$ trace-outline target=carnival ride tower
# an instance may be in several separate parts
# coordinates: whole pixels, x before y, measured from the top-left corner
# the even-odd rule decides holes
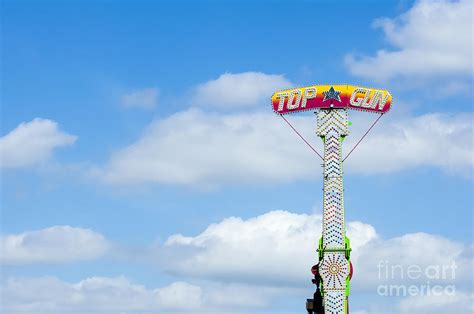
[[[385,113],[391,108],[392,96],[388,91],[347,85],[314,85],[305,87],[280,91],[273,94],[272,99],[272,105],[273,109],[323,161],[323,218],[322,235],[318,247],[318,264],[310,268],[315,278],[311,280],[317,287],[312,299],[307,299],[306,309],[309,314],[349,314],[348,299],[353,268],[350,259],[351,248],[349,239],[345,236],[344,207],[343,169],[343,162],[364,138],[381,117]],[[379,116],[346,157],[342,157],[342,143],[348,134],[348,109],[379,113]],[[284,116],[289,113],[305,111],[314,110],[317,116],[317,128],[316,133],[324,142],[324,158],[311,145],[290,123]]]
[[[323,175],[324,179],[323,214],[323,230],[318,250],[319,254],[319,262],[318,271],[323,283],[322,293],[324,301],[323,306],[326,313],[347,313],[347,299],[349,294],[350,264],[350,248],[349,241],[345,234],[344,211],[344,200],[342,150],[342,142],[348,134],[348,114],[346,109],[320,109],[317,113],[317,134],[324,141],[324,152]]]

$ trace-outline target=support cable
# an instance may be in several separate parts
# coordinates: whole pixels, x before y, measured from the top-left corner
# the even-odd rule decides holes
[[[343,162],[348,158],[355,149],[361,142],[370,131],[375,125],[383,115],[384,114],[380,114],[380,115],[374,122],[366,132],[355,145],[346,156],[342,161]]]
[[[311,149],[314,153],[316,153],[323,161],[324,159],[316,150],[299,132],[295,129],[285,117],[281,114],[280,115],[283,119],[293,130]]]

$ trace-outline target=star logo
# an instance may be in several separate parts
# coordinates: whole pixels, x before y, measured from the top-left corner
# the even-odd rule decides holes
[[[341,92],[340,91],[336,91],[332,85],[328,91],[323,92],[324,97],[323,101],[325,101],[331,99],[337,100],[337,101],[341,102],[340,96],[339,96]]]

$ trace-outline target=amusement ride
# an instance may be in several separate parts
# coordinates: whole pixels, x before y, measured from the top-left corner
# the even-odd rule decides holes
[[[351,250],[349,238],[345,235],[344,208],[343,168],[344,162],[384,114],[391,108],[392,96],[387,90],[374,89],[348,85],[314,85],[305,87],[285,90],[275,92],[271,98],[273,111],[281,116],[294,132],[322,159],[323,175],[323,217],[322,236],[319,241],[317,250],[318,254],[318,263],[311,268],[313,276],[312,283],[317,286],[312,298],[306,300],[306,309],[309,314],[349,314],[348,300],[353,269],[350,259]],[[346,157],[342,157],[342,143],[349,132],[348,109],[358,110],[375,113],[380,115],[351,150]],[[317,118],[316,134],[321,138],[324,144],[324,150],[323,157],[291,124],[285,115],[302,111],[314,111]]]

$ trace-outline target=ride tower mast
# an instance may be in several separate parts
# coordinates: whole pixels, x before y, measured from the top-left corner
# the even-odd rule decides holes
[[[307,299],[306,309],[309,314],[349,314],[348,299],[353,268],[350,259],[350,242],[345,233],[344,209],[343,166],[344,161],[378,121],[382,115],[390,109],[392,101],[392,96],[388,91],[347,85],[315,85],[311,86],[280,91],[273,94],[272,99],[273,110],[282,117],[285,121],[323,161],[323,218],[322,235],[318,247],[318,264],[310,268],[315,278],[311,280],[317,287],[312,299]],[[356,145],[344,159],[342,155],[342,142],[348,134],[348,109],[353,109],[379,113],[380,115]],[[316,134],[324,141],[324,157],[317,152],[290,123],[283,115],[294,112],[316,110],[317,126]]]

